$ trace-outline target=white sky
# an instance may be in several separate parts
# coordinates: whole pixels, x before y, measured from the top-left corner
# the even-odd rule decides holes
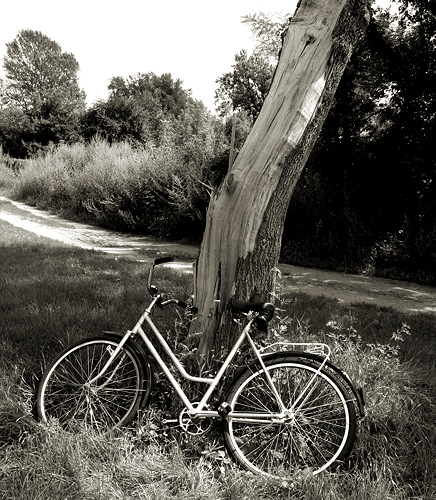
[[[0,17],[0,78],[4,77],[3,61],[6,51],[6,44],[12,41],[22,29],[38,30],[59,44],[64,52],[73,53],[80,66],[79,85],[86,92],[88,105],[99,99],[107,99],[107,87],[112,77],[152,72],[156,74],[171,73],[173,78],[183,80],[185,89],[191,89],[193,98],[201,100],[210,110],[214,111],[214,93],[217,87],[215,81],[224,73],[230,70],[236,53],[243,49],[252,50],[251,34],[247,26],[241,23],[241,16],[257,12],[293,14],[298,0],[221,0],[214,2],[203,0],[85,0],[64,1],[56,0],[3,0]]]

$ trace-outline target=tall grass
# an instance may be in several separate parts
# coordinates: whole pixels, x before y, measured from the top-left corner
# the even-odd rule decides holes
[[[11,170],[4,165],[0,163],[0,189],[10,190],[12,187],[14,182],[13,179],[13,174]]]
[[[118,230],[139,232],[161,236],[196,239],[200,238],[207,202],[207,191],[199,181],[208,182],[213,175],[209,163],[213,152],[199,154],[188,161],[185,149],[164,143],[158,147],[149,144],[137,149],[127,143],[110,144],[100,139],[95,139],[89,144],[62,145],[49,149],[32,160],[28,161],[13,185],[12,194],[19,199],[58,211],[69,217]]]
[[[162,425],[162,417],[176,418],[180,409],[167,385],[157,376],[157,391],[150,406],[130,428],[111,436],[66,433],[53,424],[47,425],[37,422],[32,415],[33,392],[38,378],[49,359],[65,345],[79,338],[106,330],[124,330],[131,327],[144,303],[146,265],[49,243],[2,223],[2,234],[0,270],[0,462],[0,499],[80,499],[261,499],[431,499],[436,495],[436,383],[434,357],[436,338],[434,316],[406,316],[392,310],[363,305],[346,308],[334,300],[297,294],[282,297],[275,322],[270,331],[270,337],[298,341],[326,341],[333,349],[334,362],[348,372],[352,379],[367,389],[367,414],[359,426],[358,438],[349,462],[339,470],[283,485],[244,472],[231,462],[224,449],[220,434],[216,428],[206,436],[185,438],[177,429]],[[191,279],[162,269],[158,277],[160,287],[182,298],[190,295]],[[165,308],[156,319],[176,347],[174,327],[177,316]]]
[[[0,143],[0,189],[4,189],[7,190],[11,189],[14,183],[14,178],[16,177],[16,173],[14,171],[10,166],[10,157],[3,154],[3,149]]]

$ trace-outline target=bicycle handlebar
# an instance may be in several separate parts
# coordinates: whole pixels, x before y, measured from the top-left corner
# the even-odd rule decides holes
[[[189,307],[191,308],[191,312],[195,314],[196,313],[198,312],[198,308],[189,305],[185,302],[177,299],[172,298],[165,301],[163,301],[158,305],[161,307],[165,307],[165,306],[170,304],[174,304],[182,308],[182,309],[186,309]]]
[[[171,262],[175,259],[171,256],[166,256],[168,257],[163,257],[155,259],[152,264],[149,271],[147,283],[148,287],[148,289],[151,294],[152,280],[154,267],[157,265],[163,264],[169,262]]]
[[[155,266],[158,265],[174,261],[174,259],[171,255],[166,257],[163,257],[155,259],[149,271],[148,280],[148,290],[153,297],[159,293],[156,287],[152,285],[153,271]],[[188,308],[188,303],[184,302],[177,299],[168,299],[170,300],[163,301],[158,304],[161,307],[172,303],[184,309]],[[190,306],[193,313],[199,312],[198,311],[197,307]]]

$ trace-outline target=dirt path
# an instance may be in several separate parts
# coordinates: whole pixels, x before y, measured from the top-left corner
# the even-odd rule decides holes
[[[133,259],[148,262],[160,255],[175,255],[176,260],[173,266],[182,269],[189,269],[197,253],[197,247],[169,242],[159,241],[151,238],[119,233],[66,220],[43,210],[36,209],[0,196],[0,219],[24,230],[71,245]],[[381,279],[372,277],[303,268],[282,263],[279,267],[282,274],[282,286],[285,291],[298,291],[335,298],[344,303],[367,302],[381,306],[392,307],[406,313],[425,313],[436,314],[436,288],[423,286],[412,283]]]

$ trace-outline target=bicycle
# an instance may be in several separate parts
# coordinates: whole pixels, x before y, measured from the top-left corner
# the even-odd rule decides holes
[[[45,422],[55,417],[65,428],[74,430],[77,425],[85,425],[105,432],[129,424],[149,400],[152,388],[152,369],[144,345],[167,377],[184,406],[177,421],[183,431],[193,434],[203,434],[209,427],[209,422],[222,420],[225,444],[231,456],[241,465],[252,472],[285,480],[300,473],[317,474],[345,460],[351,451],[356,433],[358,415],[364,417],[364,397],[361,389],[356,388],[348,376],[329,361],[331,350],[324,343],[276,343],[260,350],[252,339],[257,330],[265,331],[274,314],[274,306],[268,303],[232,300],[233,309],[247,319],[238,338],[215,376],[206,378],[190,375],[178,359],[150,317],[153,308],[175,304],[185,309],[189,304],[174,298],[165,300],[152,282],[154,266],[173,260],[170,256],[154,260],[148,275],[148,288],[152,299],[132,330],[128,330],[124,335],[109,333],[79,341],[63,351],[50,363],[40,381],[36,401],[37,415]],[[209,402],[213,393],[222,387],[222,379],[245,341],[251,348],[254,358],[233,379],[215,409],[210,409]],[[208,386],[199,402],[191,402],[172,372],[142,328],[146,323],[182,378],[199,385]]]

